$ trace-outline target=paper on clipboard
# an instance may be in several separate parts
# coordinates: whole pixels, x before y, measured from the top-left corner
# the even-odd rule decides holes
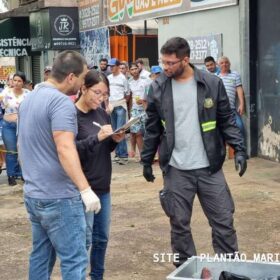
[[[113,130],[113,134],[117,134],[124,131],[128,130],[133,124],[135,124],[140,121],[141,116],[137,116],[139,117],[130,118],[128,122],[121,127],[117,129],[114,132]]]

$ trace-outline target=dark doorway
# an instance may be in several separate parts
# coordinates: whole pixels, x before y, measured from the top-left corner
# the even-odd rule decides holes
[[[258,155],[275,161],[280,161],[280,73],[280,23],[279,19],[280,9],[280,2],[277,0],[272,0],[266,1],[258,0],[256,1],[250,1],[250,31],[251,57],[250,61],[251,65],[251,111],[253,111],[252,105],[255,104],[255,114],[253,112],[251,120],[252,151],[256,152],[256,146]]]
[[[148,60],[150,66],[154,65],[158,65],[158,36],[156,35],[132,35],[129,42],[130,48],[129,57],[129,61],[134,61],[138,58],[143,58]]]

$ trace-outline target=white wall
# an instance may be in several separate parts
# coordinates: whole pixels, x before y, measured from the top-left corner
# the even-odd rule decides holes
[[[240,65],[241,64],[240,45],[240,41],[239,10],[239,6],[232,6],[190,13],[169,17],[169,24],[164,23],[164,19],[159,19],[158,30],[159,50],[166,40],[172,37],[177,36],[183,37],[198,36],[222,33],[223,38],[222,41],[223,46],[222,50],[224,55],[228,56],[231,61],[232,69],[241,72],[242,68]]]

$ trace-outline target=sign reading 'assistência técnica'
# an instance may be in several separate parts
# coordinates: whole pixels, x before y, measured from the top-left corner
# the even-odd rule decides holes
[[[0,56],[11,57],[21,56],[25,56],[28,55],[27,49],[26,48],[30,46],[30,42],[28,38],[24,38],[20,39],[20,38],[13,37],[13,38],[0,39]]]
[[[29,32],[29,21],[27,17],[21,17],[17,18],[10,18],[0,21],[0,57],[14,57],[25,56],[30,55],[31,50],[31,46],[29,38],[30,37]]]

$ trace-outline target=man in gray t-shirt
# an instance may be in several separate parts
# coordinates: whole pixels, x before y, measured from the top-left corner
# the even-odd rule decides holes
[[[53,136],[52,131],[63,131],[71,132],[75,135],[77,134],[76,111],[73,103],[70,99],[51,84],[47,83],[40,83],[34,92],[30,92],[30,97],[23,103],[20,109],[20,127],[28,127],[28,133],[20,133],[19,138],[19,145],[23,147],[20,154],[24,170],[25,185],[24,186],[24,194],[29,197],[40,199],[48,199],[71,198],[79,195],[79,191],[65,171],[59,160],[56,145]]]
[[[86,62],[80,54],[74,51],[64,51],[57,56],[53,65],[51,75],[47,82],[40,84],[21,104],[19,111],[18,142],[20,159],[25,180],[24,189],[24,198],[26,207],[29,214],[32,227],[32,237],[33,243],[29,269],[29,279],[44,279],[49,278],[55,261],[55,254],[60,258],[62,279],[85,280],[87,263],[86,238],[86,222],[84,210],[98,212],[100,208],[100,203],[98,198],[91,189],[82,171],[74,140],[77,132],[76,115],[76,110],[67,95],[77,92],[83,83],[87,70]]]

